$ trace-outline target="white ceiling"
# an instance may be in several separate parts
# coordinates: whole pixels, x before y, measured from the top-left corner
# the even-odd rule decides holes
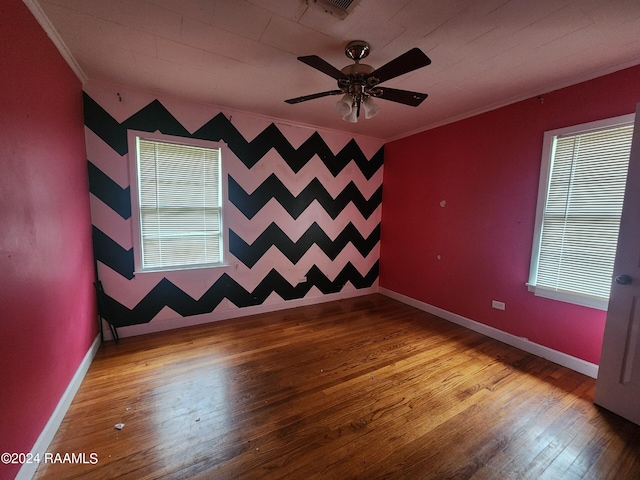
[[[34,11],[39,7],[51,24],[47,29],[54,38],[57,34],[86,81],[113,82],[168,95],[323,128],[335,129],[390,140],[640,63],[640,0],[362,0],[344,21],[328,14],[308,0],[24,0]],[[296,56],[316,54],[339,69],[353,62],[343,55],[346,42],[357,39],[369,41],[372,49],[365,62],[377,68],[413,47],[420,47],[432,60],[432,65],[385,82],[385,86],[427,93],[429,97],[417,108],[380,100],[381,111],[375,118],[350,124],[341,120],[334,106],[339,97],[332,96],[293,105],[284,103],[285,99],[337,88],[334,79],[298,61]]]

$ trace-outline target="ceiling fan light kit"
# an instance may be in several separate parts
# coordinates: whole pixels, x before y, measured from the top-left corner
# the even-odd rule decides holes
[[[379,86],[383,82],[430,64],[431,60],[418,48],[414,48],[377,69],[369,65],[360,63],[363,58],[367,57],[371,49],[367,42],[360,40],[356,40],[348,43],[345,48],[345,55],[355,62],[339,70],[316,55],[298,57],[299,60],[337,80],[338,89],[285,100],[288,104],[294,104],[331,95],[343,95],[336,105],[337,110],[343,120],[352,123],[356,123],[362,107],[366,119],[372,118],[379,112],[380,108],[372,99],[377,98],[416,107],[426,99],[427,94],[402,90]]]
[[[347,93],[336,103],[336,107],[338,112],[343,119],[351,113],[353,109],[353,100],[354,100],[353,96]]]
[[[362,104],[364,109],[365,119],[369,119],[374,117],[379,112],[380,108],[378,104],[374,102],[373,97],[368,97],[364,99]]]
[[[357,100],[353,95],[347,93],[336,103],[336,107],[342,119],[351,123],[357,123],[357,119],[359,114]],[[373,97],[368,96],[361,101],[360,106],[364,112],[365,119],[373,118],[380,110],[380,106],[374,102]]]

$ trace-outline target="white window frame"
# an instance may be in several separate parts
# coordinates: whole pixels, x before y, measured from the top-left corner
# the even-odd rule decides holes
[[[544,133],[542,160],[537,203],[532,253],[529,278],[527,284],[528,290],[538,296],[602,310],[608,310],[608,300],[578,293],[556,290],[537,286],[537,276],[541,245],[543,225],[543,218],[546,206],[547,198],[555,151],[555,143],[557,138],[561,136],[582,134],[627,125],[634,125],[635,113],[621,116],[548,131]]]
[[[186,137],[167,135],[156,132],[147,132],[132,130],[127,130],[128,141],[132,228],[133,238],[134,274],[189,270],[209,268],[226,267],[229,256],[228,245],[229,238],[227,223],[227,210],[226,205],[228,197],[227,186],[227,174],[226,167],[229,149],[224,142],[216,142]],[[168,266],[151,268],[143,266],[142,251],[142,239],[138,158],[138,139],[219,150],[221,158],[220,163],[221,214],[222,231],[220,261],[214,263]]]

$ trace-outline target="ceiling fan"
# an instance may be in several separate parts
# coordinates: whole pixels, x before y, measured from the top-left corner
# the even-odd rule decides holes
[[[373,101],[373,97],[416,107],[426,98],[427,94],[380,86],[381,83],[430,64],[431,60],[418,48],[414,48],[376,69],[369,65],[361,64],[360,60],[368,56],[371,47],[366,41],[356,40],[348,43],[345,48],[345,55],[356,62],[339,70],[321,58],[315,55],[297,57],[300,61],[328,75],[337,80],[338,89],[313,94],[285,100],[286,103],[295,104],[318,98],[333,95],[343,95],[342,99],[337,103],[337,108],[344,121],[356,123],[362,106],[366,118],[371,118],[379,112],[379,107]]]

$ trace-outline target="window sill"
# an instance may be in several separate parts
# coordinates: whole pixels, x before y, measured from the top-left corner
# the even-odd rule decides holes
[[[213,264],[197,265],[190,266],[168,267],[163,267],[155,269],[135,270],[134,275],[141,275],[169,273],[190,272],[208,270],[214,270],[222,268],[228,268],[232,266],[228,263],[221,263],[217,264]]]
[[[566,291],[554,290],[526,283],[529,292],[531,292],[540,297],[564,302],[605,311],[608,309],[608,299],[599,298]]]

